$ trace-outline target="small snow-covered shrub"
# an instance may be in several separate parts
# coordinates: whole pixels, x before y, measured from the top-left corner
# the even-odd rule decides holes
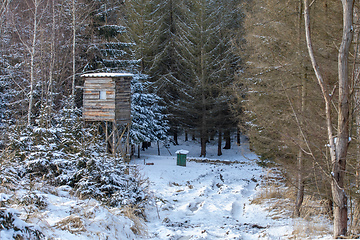
[[[17,217],[17,213],[15,210],[11,209],[0,209],[0,239],[5,239],[28,240],[32,240],[45,239],[43,233],[32,226],[26,223]]]
[[[42,210],[46,208],[48,204],[47,200],[42,196],[31,192],[32,193],[22,196],[23,197],[19,200],[20,202],[20,204],[27,206],[31,206],[34,208],[38,208],[36,209]]]
[[[53,118],[52,125],[46,127],[40,124],[42,121],[38,119],[39,125],[29,126],[15,126],[10,129],[10,148],[15,154],[15,160],[19,162],[25,169],[25,174],[30,174],[42,177],[42,178],[51,180],[62,173],[64,167],[69,167],[68,163],[79,157],[90,158],[95,154],[103,149],[103,140],[101,140],[101,134],[99,134],[97,125],[86,127],[81,119],[81,111],[78,109],[73,109],[64,107],[57,116]]]
[[[47,131],[46,137],[55,134],[50,138],[55,140],[57,135],[60,142],[67,144],[61,144],[56,147],[52,144],[45,144],[47,138],[44,138],[40,141],[36,141],[37,146],[29,146],[33,144],[28,144],[24,146],[19,146],[19,149],[24,149],[25,158],[19,157],[18,162],[24,162],[24,176],[40,177],[45,180],[54,185],[68,185],[74,188],[77,195],[86,198],[94,198],[109,206],[121,206],[129,204],[138,206],[144,203],[147,199],[146,188],[146,183],[133,175],[127,174],[128,170],[126,166],[120,162],[102,153],[103,149],[97,149],[97,138],[95,133],[87,132],[88,137],[83,137],[82,141],[86,142],[85,146],[80,146],[80,140],[76,139],[77,133],[73,136],[68,131],[66,136],[61,132],[55,131]],[[40,137],[37,135],[44,133],[44,131],[36,131],[29,135],[32,139]],[[70,145],[74,146],[70,148],[64,146],[70,146]],[[91,145],[95,146],[92,149]],[[34,141],[28,141],[33,143]]]
[[[115,207],[126,205],[137,205],[140,209],[144,203],[148,200],[147,188],[148,186],[147,182],[135,175],[136,170],[132,171],[128,174],[128,167],[125,165],[117,163],[113,158],[95,158],[86,162],[86,167],[79,169],[73,176],[71,180],[78,195],[84,198],[92,197],[110,206]]]
[[[14,155],[12,151],[8,151],[8,149],[5,149],[5,150],[1,152],[0,159],[0,178],[1,186],[3,187],[7,187],[11,189],[12,189],[17,186],[19,181],[22,174],[21,169],[18,168],[18,166],[14,165],[15,161],[16,161]]]
[[[56,186],[67,185],[73,188],[75,193],[82,198],[94,198],[111,207],[117,207],[127,205],[136,206],[137,209],[142,209],[149,195],[146,192],[147,186],[147,182],[132,173],[128,174],[129,168],[118,159],[111,158],[104,153],[105,146],[102,129],[99,125],[95,124],[86,127],[80,117],[82,113],[77,109],[63,108],[50,124],[43,124],[39,119],[37,126],[23,127],[17,126],[11,131],[12,137],[11,149],[15,154],[13,165],[20,179],[27,178],[33,181],[41,180]],[[36,206],[37,202],[42,203],[41,199],[37,199],[35,194],[28,199],[24,198],[24,206],[26,201],[37,210],[42,205]]]

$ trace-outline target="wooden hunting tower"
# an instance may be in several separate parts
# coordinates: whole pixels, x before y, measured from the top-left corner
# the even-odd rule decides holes
[[[105,122],[106,144],[106,151],[113,153],[114,157],[119,150],[122,156],[125,160],[129,160],[129,135],[131,120],[131,82],[133,75],[128,73],[91,73],[89,74],[83,74],[84,81],[83,94],[83,119],[86,121],[98,121]],[[126,140],[122,140],[125,136]],[[124,143],[124,147],[120,146]]]
[[[128,73],[92,73],[81,75],[84,79],[83,98],[83,117],[85,121],[108,121],[115,122],[119,124],[130,123],[131,119],[131,80],[133,75]]]

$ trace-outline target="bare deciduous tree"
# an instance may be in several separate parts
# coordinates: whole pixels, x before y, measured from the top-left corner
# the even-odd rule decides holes
[[[72,0],[72,34],[73,32],[72,39],[72,90],[71,94],[72,102],[72,107],[75,107],[75,89],[76,71],[76,26],[77,28],[76,19],[76,0]]]
[[[34,91],[35,79],[34,75],[35,67],[35,63],[36,43],[38,35],[38,31],[39,17],[38,13],[39,7],[42,1],[43,0],[34,0],[33,3],[34,7],[33,12],[33,27],[32,38],[32,42],[30,46],[26,46],[30,54],[30,90],[28,95],[29,101],[28,107],[27,124],[29,127],[31,124],[31,120],[34,97]]]
[[[319,85],[321,89],[322,96],[325,102],[325,107],[327,131],[329,144],[330,158],[332,166],[331,183],[333,203],[334,203],[334,238],[347,235],[347,198],[344,187],[344,181],[347,155],[349,143],[349,88],[350,84],[348,64],[349,53],[353,35],[353,0],[342,0],[343,12],[343,33],[340,47],[338,51],[338,94],[339,100],[335,117],[337,117],[337,132],[335,136],[332,121],[333,116],[331,111],[332,99],[333,93],[329,91],[328,87],[325,82],[320,68],[315,58],[314,50],[312,43],[310,25],[310,8],[308,0],[304,0],[305,26],[306,40],[310,58]]]

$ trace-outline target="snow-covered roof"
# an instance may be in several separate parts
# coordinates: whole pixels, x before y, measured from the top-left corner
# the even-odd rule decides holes
[[[84,78],[89,77],[87,78],[92,77],[131,77],[134,75],[130,73],[87,73],[89,74],[84,74],[80,76],[82,77],[86,77]]]
[[[185,155],[189,153],[189,151],[185,150],[179,150],[174,153],[176,154],[184,154]]]

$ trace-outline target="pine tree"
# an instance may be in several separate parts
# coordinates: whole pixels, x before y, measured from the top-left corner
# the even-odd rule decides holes
[[[120,22],[122,13],[122,4],[118,2],[114,2],[106,0],[103,0],[96,3],[92,15],[92,20],[90,28],[93,30],[89,33],[92,35],[91,45],[87,52],[87,56],[88,62],[83,71],[110,72],[122,72],[127,71],[131,72],[132,68],[136,62],[132,60],[129,48],[134,44],[122,41],[124,40],[125,26]]]
[[[131,49],[135,58],[140,60],[140,66],[139,70],[141,74],[149,74],[153,59],[151,57],[153,53],[157,43],[155,42],[157,38],[156,34],[159,33],[155,30],[156,26],[156,22],[154,10],[154,2],[145,0],[131,0],[125,2],[126,15],[125,16],[126,29],[126,33],[128,41],[134,43]]]
[[[169,128],[165,119],[164,111],[164,107],[160,106],[159,104],[161,100],[158,96],[153,93],[148,93],[146,87],[147,83],[142,83],[148,77],[145,75],[135,75],[132,82],[132,125],[130,133],[131,139],[132,144],[139,144],[143,142],[161,141],[165,141],[167,138],[167,132]]]
[[[134,77],[132,84],[132,89],[133,93],[132,98],[132,125],[130,134],[131,140],[134,144],[138,144],[138,150],[140,147],[140,143],[155,141],[164,141],[167,139],[168,123],[165,117],[166,108],[162,99],[155,93],[158,91],[150,91],[155,89],[154,83],[150,83],[150,79],[149,75],[152,62],[152,56],[154,53],[154,47],[157,40],[155,19],[157,15],[153,11],[156,4],[152,1],[136,0],[126,1],[127,16],[125,16],[127,29],[127,36],[130,41],[134,43],[132,50],[134,59],[139,59],[138,72]],[[140,149],[137,155],[140,156]]]
[[[163,99],[163,104],[166,105],[167,117],[171,127],[170,131],[174,136],[174,143],[177,144],[177,136],[181,123],[179,122],[180,112],[178,108],[180,93],[185,87],[185,80],[190,77],[189,69],[181,59],[183,58],[180,48],[182,39],[179,38],[178,29],[179,25],[182,20],[182,16],[183,12],[181,11],[182,1],[166,0],[167,1],[158,0],[154,0],[151,9],[151,22],[152,22],[150,38],[152,50],[148,53],[149,57],[145,64],[145,73],[150,76],[150,81],[154,83],[151,87],[151,91],[153,92]]]
[[[231,41],[233,37],[231,28],[235,22],[241,26],[241,15],[238,10],[234,16],[232,11],[227,10],[220,1],[199,0],[186,2],[183,7],[183,11],[188,13],[184,17],[182,24],[180,24],[178,33],[182,43],[180,49],[183,54],[182,60],[186,66],[188,66],[191,74],[189,78],[185,79],[181,94],[181,99],[179,102],[181,115],[184,115],[181,119],[185,125],[199,132],[201,141],[201,156],[206,156],[206,142],[208,141],[209,133],[215,131],[221,126],[231,125],[230,115],[228,109],[229,98],[226,94],[227,87],[231,85],[234,79],[235,73],[240,62],[234,51]],[[237,10],[237,3],[235,7]]]
[[[128,21],[130,37],[135,40],[138,56],[141,60],[141,68],[144,73],[149,75],[152,82],[151,89],[161,97],[166,106],[169,119],[172,127],[171,131],[174,135],[174,141],[176,145],[176,137],[179,127],[200,131],[203,125],[203,139],[207,138],[205,132],[214,130],[215,126],[206,126],[209,122],[218,124],[222,128],[231,128],[235,121],[230,120],[231,116],[230,111],[226,111],[230,98],[226,89],[230,86],[234,79],[240,60],[234,49],[237,45],[236,40],[241,28],[242,15],[239,6],[240,1],[235,0],[230,2],[222,1],[178,1],[175,5],[173,0],[161,1],[151,1],[133,0],[126,3],[129,7],[127,21]],[[202,115],[209,120],[200,121],[199,113],[201,108],[207,113]],[[203,100],[197,99],[204,92],[206,100],[202,108],[200,103]],[[205,9],[202,18],[198,18],[201,14],[200,5]],[[204,74],[202,90],[198,87],[202,84],[198,83]],[[201,64],[206,69],[206,73],[199,68]],[[201,43],[205,46],[201,54]],[[196,109],[192,108],[195,101],[197,104]],[[201,32],[201,27],[209,28]],[[207,59],[201,62],[202,57]],[[208,86],[205,81],[209,82]]]

